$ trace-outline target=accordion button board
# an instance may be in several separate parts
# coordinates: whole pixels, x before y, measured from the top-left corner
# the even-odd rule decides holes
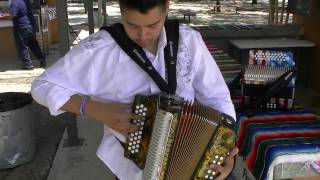
[[[210,168],[211,164],[223,165],[225,159],[229,152],[235,145],[236,135],[233,129],[235,123],[233,119],[227,115],[205,106],[197,102],[192,103],[186,102],[177,97],[164,95],[156,96],[136,96],[132,108],[133,112],[140,115],[145,116],[145,121],[132,120],[132,123],[142,126],[140,130],[131,134],[125,145],[125,157],[134,161],[137,166],[143,169],[144,179],[165,179],[169,180],[174,179],[213,179],[219,174]]]
[[[144,168],[144,164],[146,159],[147,150],[149,145],[149,140],[151,133],[150,129],[152,129],[153,122],[155,117],[155,114],[157,106],[156,102],[157,102],[155,98],[148,98],[148,99],[140,97],[136,97],[133,106],[133,111],[134,113],[145,117],[145,121],[137,120],[134,119],[130,122],[141,127],[138,131],[134,133],[130,133],[129,136],[130,137],[125,145],[126,150],[125,151],[125,156],[130,159],[131,159],[136,163],[138,167],[143,168]]]

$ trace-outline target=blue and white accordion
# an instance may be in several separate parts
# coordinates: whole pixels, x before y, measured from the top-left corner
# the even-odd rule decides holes
[[[277,80],[281,76],[287,72],[295,68],[295,64],[293,60],[293,54],[290,52],[275,51],[257,50],[250,50],[249,59],[248,63],[245,67],[242,80],[242,95],[244,98],[244,104],[247,105],[253,102],[258,98],[262,96],[267,93],[270,88]],[[293,105],[295,88],[295,78],[292,79],[287,86],[283,88],[272,97],[269,98],[265,103],[261,104],[258,108],[267,109],[278,109],[276,110],[292,109]]]

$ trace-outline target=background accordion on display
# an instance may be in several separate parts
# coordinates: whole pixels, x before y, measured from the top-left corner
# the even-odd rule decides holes
[[[201,104],[196,102],[192,103],[185,102],[181,99],[173,96],[163,94],[159,96],[136,96],[133,105],[133,112],[145,116],[146,120],[142,121],[132,120],[132,123],[137,124],[142,126],[138,132],[131,134],[125,146],[125,156],[135,162],[144,171],[144,179],[213,179],[218,174],[209,168],[210,164],[223,164],[225,158],[229,152],[234,146],[236,137],[233,130],[235,123],[233,119],[227,115],[214,110]]]
[[[291,70],[295,68],[295,63],[293,59],[293,54],[290,52],[275,51],[261,50],[249,50],[249,59],[248,63],[245,67],[241,84],[242,94],[245,106],[255,101],[260,97],[268,93],[273,84],[277,81],[284,81],[279,79],[282,75]],[[271,97],[265,102],[261,104],[258,108],[267,109],[281,110],[288,109],[292,109],[294,101],[295,83],[295,76],[288,84],[287,86],[282,88]]]
[[[244,158],[247,168],[251,171],[255,178],[260,179],[273,178],[273,170],[275,163],[279,164],[280,162],[278,157],[283,156],[288,156],[293,154],[302,156],[308,154],[320,154],[320,120],[313,114],[304,110],[293,110],[291,111],[260,113],[249,119],[245,113],[238,115],[237,122],[235,128],[238,136],[237,143],[236,143],[240,150],[240,155]],[[299,159],[299,158],[291,163],[299,162],[306,158]],[[318,159],[313,159],[313,161],[320,160]],[[277,162],[272,162],[277,159]]]

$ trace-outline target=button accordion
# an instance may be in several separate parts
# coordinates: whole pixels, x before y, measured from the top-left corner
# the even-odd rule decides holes
[[[293,60],[293,54],[290,52],[275,51],[259,50],[250,50],[249,55],[249,61],[244,70],[242,82],[242,94],[244,98],[244,104],[249,105],[260,97],[266,94],[271,87],[273,83],[277,81],[280,76],[289,71],[295,67],[295,63]],[[274,96],[272,97],[258,108],[264,109],[283,110],[292,109],[293,105],[295,88],[295,77],[291,81],[291,82]]]
[[[145,116],[145,121],[132,120],[132,123],[141,126],[140,130],[131,134],[125,145],[125,156],[134,161],[137,166],[143,169],[143,173],[144,179],[214,179],[217,173],[208,167],[212,164],[222,165],[229,152],[235,145],[236,135],[234,131],[235,121],[230,116],[205,106],[197,102],[189,103],[175,96],[164,94],[157,96],[136,96],[133,105],[133,113]]]

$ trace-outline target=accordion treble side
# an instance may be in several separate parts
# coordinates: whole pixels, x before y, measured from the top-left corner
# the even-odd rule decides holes
[[[227,154],[235,145],[236,135],[233,130],[234,126],[234,120],[229,116],[197,103],[192,104],[182,101],[160,100],[153,97],[148,97],[136,96],[133,108],[141,106],[135,102],[149,102],[141,99],[154,99],[150,102],[157,103],[150,106],[153,107],[157,106],[157,110],[151,115],[152,113],[146,118],[144,126],[137,134],[142,133],[141,147],[140,145],[137,151],[132,151],[130,144],[130,139],[127,143],[125,151],[125,156],[134,161],[139,167],[143,169],[144,179],[212,179],[218,174],[208,167],[212,164],[217,164],[222,165]],[[143,139],[143,135],[151,137]],[[147,145],[147,154],[145,149],[144,145]],[[154,126],[150,127],[151,123]]]

